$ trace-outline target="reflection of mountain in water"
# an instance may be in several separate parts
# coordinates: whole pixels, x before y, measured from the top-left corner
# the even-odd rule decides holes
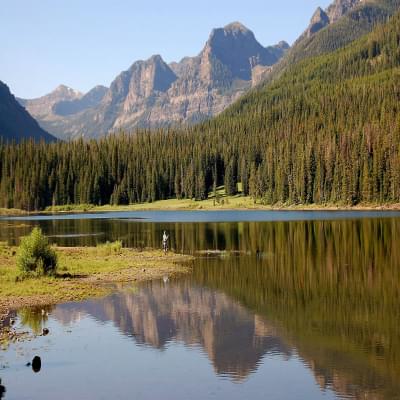
[[[88,314],[103,322],[112,321],[125,335],[133,336],[138,343],[152,346],[162,350],[172,339],[191,346],[200,345],[206,352],[218,374],[227,375],[235,379],[243,379],[256,369],[263,356],[268,353],[279,354],[289,357],[292,351],[276,334],[275,330],[269,326],[265,319],[256,316],[224,294],[199,287],[173,283],[164,286],[161,282],[154,282],[141,287],[137,293],[122,293],[97,301],[90,301],[75,305],[60,305],[52,315],[63,322],[68,322],[83,312]]]
[[[180,340],[189,345],[196,344],[204,348],[218,373],[244,378],[255,368],[267,351],[288,354],[292,348],[313,372],[321,387],[334,390],[340,397],[363,399],[399,399],[400,387],[400,312],[400,247],[397,240],[400,235],[400,218],[383,219],[257,223],[142,223],[86,220],[51,222],[41,225],[47,233],[68,232],[105,232],[108,240],[122,239],[125,244],[136,247],[159,246],[163,228],[171,234],[171,246],[181,252],[201,254],[196,260],[193,273],[181,279],[179,286],[169,285],[168,290],[156,282],[142,288],[140,292],[98,302],[87,302],[80,306],[59,306],[56,311],[57,319],[68,321],[79,316],[80,312],[90,314],[103,321],[112,321],[126,334],[134,336],[138,342],[162,349],[170,340]],[[64,244],[92,244],[96,237],[69,238]],[[21,231],[16,228],[15,232],[0,228],[0,236],[11,237]],[[279,327],[279,336],[271,327]],[[246,310],[253,310],[256,316]]]

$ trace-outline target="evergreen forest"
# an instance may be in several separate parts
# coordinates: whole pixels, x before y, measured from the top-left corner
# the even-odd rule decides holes
[[[216,118],[194,126],[147,130],[111,135],[99,140],[44,143],[28,141],[17,144],[0,143],[0,207],[39,210],[52,205],[79,204],[127,204],[173,198],[204,199],[223,184],[228,195],[236,194],[239,181],[243,193],[265,204],[336,204],[351,205],[400,203],[400,14],[396,14],[387,22],[376,26],[372,32],[343,48],[327,54],[305,59],[286,68],[277,79],[252,91]]]

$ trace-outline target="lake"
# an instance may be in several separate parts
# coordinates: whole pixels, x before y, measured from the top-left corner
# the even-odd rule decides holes
[[[54,243],[64,246],[88,245],[120,239],[126,247],[160,248],[162,231],[169,231],[173,251],[197,256],[191,273],[177,278],[118,287],[113,295],[103,298],[40,308],[27,308],[11,312],[18,328],[37,332],[48,326],[51,334],[29,341],[16,343],[0,352],[0,377],[6,389],[5,399],[208,399],[400,399],[400,212],[335,212],[235,211],[195,212],[117,212],[93,214],[49,215],[0,218],[0,240],[14,244],[38,224]],[[43,367],[37,374],[24,365],[36,355],[40,355]]]

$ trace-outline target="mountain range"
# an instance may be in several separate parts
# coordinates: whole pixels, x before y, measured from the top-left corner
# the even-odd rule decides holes
[[[400,198],[399,149],[399,59],[400,0],[372,0],[356,3],[345,3],[353,6],[341,17],[318,10],[304,34],[266,76],[266,81],[250,91],[216,117],[193,126],[138,132],[134,135],[122,135],[97,141],[65,143],[56,147],[50,155],[46,145],[32,146],[30,158],[41,162],[30,177],[31,165],[25,165],[26,148],[4,147],[0,167],[3,176],[0,188],[0,199],[6,208],[42,209],[50,205],[79,204],[126,204],[175,198],[205,200],[216,187],[224,185],[226,195],[235,195],[240,184],[242,193],[266,204],[369,204],[398,203]],[[135,96],[145,96],[147,86],[134,87],[131,76],[141,71],[140,64],[121,75],[106,92],[101,104],[118,104],[117,98],[129,99],[135,105]],[[78,93],[65,88],[59,88],[72,98],[70,103],[62,103],[64,115],[97,96],[88,96],[88,100]],[[15,161],[16,153],[23,159],[13,171],[1,167]],[[241,78],[245,77],[240,63],[231,64],[233,72]],[[109,109],[102,119],[123,118]],[[325,27],[313,28],[318,18],[327,23],[326,15],[330,21]],[[154,81],[149,90],[162,89],[162,82]],[[362,36],[346,45],[352,27],[354,36]],[[13,187],[18,188],[20,195],[15,197]],[[299,61],[289,62],[297,57]],[[121,97],[110,95],[120,93]]]
[[[155,55],[145,61],[137,61],[127,70],[120,73],[108,88],[99,85],[87,93],[83,94],[61,85],[54,91],[40,98],[30,100],[18,99],[37,120],[43,128],[62,139],[66,139],[99,137],[110,131],[129,130],[138,127],[160,127],[182,123],[192,123],[203,120],[219,113],[256,84],[261,73],[279,61],[290,46],[285,42],[265,48],[256,39],[253,33],[238,21],[218,29],[214,29],[200,54],[194,57],[187,57],[176,63],[167,64],[160,55]]]
[[[98,138],[110,132],[131,131],[136,128],[156,128],[182,124],[194,124],[219,114],[253,88],[261,84],[266,85],[274,81],[291,66],[306,58],[329,53],[344,46],[370,31],[377,23],[385,21],[398,7],[398,0],[336,0],[326,9],[317,8],[304,32],[291,47],[283,41],[274,46],[264,47],[257,41],[253,33],[238,21],[212,31],[202,51],[196,57],[185,57],[180,62],[166,63],[160,55],[155,55],[147,60],[134,62],[128,70],[122,72],[114,79],[109,88],[99,85],[84,94],[62,85],[43,97],[32,99],[16,99],[38,122],[42,129],[63,140],[72,140],[78,138]],[[8,119],[7,124],[16,124],[17,120]],[[2,134],[9,139],[10,134]]]

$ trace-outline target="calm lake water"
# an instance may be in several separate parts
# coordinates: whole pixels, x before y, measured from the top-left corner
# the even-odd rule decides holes
[[[29,308],[11,312],[18,328],[40,332],[44,326],[50,328],[50,335],[27,342],[17,343],[0,352],[0,378],[6,389],[5,399],[266,399],[400,399],[400,212],[129,212],[28,217],[0,219],[0,240],[15,244],[36,225],[40,225],[53,242],[64,246],[89,245],[120,238],[126,247],[160,247],[162,230],[169,230],[174,251],[197,255],[192,273],[178,278],[122,287],[109,297],[77,303],[69,303],[42,309]],[[37,354],[43,359],[41,371],[36,373],[24,365]]]

